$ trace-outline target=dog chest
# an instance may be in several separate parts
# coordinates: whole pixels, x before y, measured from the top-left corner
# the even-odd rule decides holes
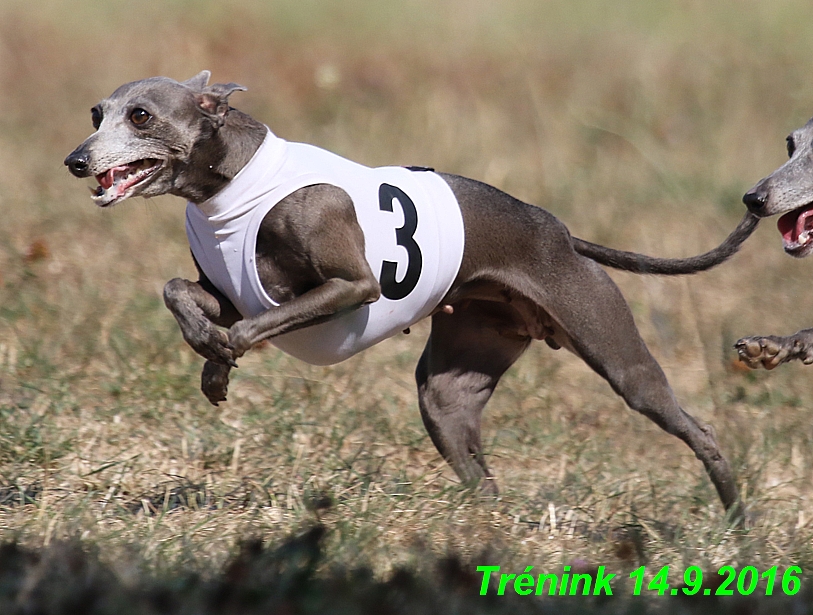
[[[330,321],[276,337],[270,341],[285,352],[312,364],[334,364],[399,332],[427,316],[438,305],[456,277],[462,258],[464,236],[462,218],[456,199],[446,182],[435,173],[395,167],[368,168],[311,145],[285,142],[270,133],[254,157],[225,189],[204,204],[187,206],[187,232],[192,252],[208,278],[246,318],[277,306],[260,284],[255,262],[256,238],[260,223],[270,209],[297,189],[316,184],[331,184],[342,188],[352,199],[365,239],[365,255],[383,290],[380,300]]]

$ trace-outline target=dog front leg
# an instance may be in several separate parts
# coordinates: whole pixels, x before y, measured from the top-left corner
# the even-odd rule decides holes
[[[207,359],[201,375],[201,390],[210,402],[217,406],[220,401],[225,401],[231,367],[237,367],[228,340],[228,335],[214,326],[218,325],[228,327],[241,318],[234,306],[214,288],[202,273],[198,283],[178,278],[172,280],[165,285],[164,292],[165,303],[178,322],[185,340],[197,353]]]
[[[742,338],[736,342],[735,347],[738,352],[740,360],[752,368],[763,367],[770,370],[783,363],[793,360],[800,360],[807,365],[813,363],[813,329],[806,329],[789,336],[754,336]]]
[[[380,286],[374,277],[365,277],[355,280],[332,278],[315,288],[291,300],[251,318],[247,318],[233,324],[229,330],[228,336],[233,357],[238,358],[259,342],[292,331],[325,322],[341,314],[377,300],[380,295]]]
[[[218,363],[237,367],[229,343],[228,336],[222,331],[216,328],[215,323],[229,327],[239,318],[223,318],[223,308],[225,302],[232,306],[224,297],[218,297],[204,289],[203,285],[176,277],[164,286],[164,300],[167,307],[172,313],[178,323],[185,341],[200,355],[206,359]]]

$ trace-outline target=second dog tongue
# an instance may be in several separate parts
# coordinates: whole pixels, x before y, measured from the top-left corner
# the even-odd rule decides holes
[[[808,208],[801,212],[796,220],[793,231],[793,240],[797,242],[801,235],[805,230],[809,230],[808,225],[808,220],[813,214],[813,208]]]

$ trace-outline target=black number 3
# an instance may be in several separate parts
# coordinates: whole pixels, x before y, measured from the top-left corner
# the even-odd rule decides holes
[[[384,211],[393,212],[393,201],[398,200],[404,214],[404,225],[395,231],[397,245],[404,247],[407,251],[408,261],[406,273],[400,282],[396,281],[397,262],[383,260],[379,279],[383,296],[391,300],[399,300],[405,298],[416,286],[420,277],[422,269],[422,254],[420,248],[413,238],[418,222],[417,211],[413,202],[408,195],[399,188],[388,184],[382,184],[379,189],[379,198],[380,210]]]

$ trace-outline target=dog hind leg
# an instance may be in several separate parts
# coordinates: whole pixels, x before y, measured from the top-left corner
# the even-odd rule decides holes
[[[545,288],[540,289],[540,295],[547,295],[540,302],[556,321],[568,339],[562,345],[569,346],[612,386],[631,408],[645,415],[667,432],[683,440],[703,463],[731,519],[741,518],[742,508],[732,471],[709,428],[701,425],[680,407],[661,368],[652,356],[640,336],[627,304],[617,287],[602,269],[592,261],[574,254],[565,267],[548,272],[543,276],[556,293],[546,293]],[[558,279],[566,273],[567,279]]]
[[[437,313],[432,318],[431,334],[416,370],[420,410],[424,424],[437,449],[466,485],[473,486],[479,483],[483,492],[496,494],[497,487],[490,474],[483,455],[480,432],[482,410],[491,396],[501,376],[528,347],[531,338],[501,330],[501,325],[513,318],[507,305],[473,300],[466,308],[457,305],[453,314]]]

